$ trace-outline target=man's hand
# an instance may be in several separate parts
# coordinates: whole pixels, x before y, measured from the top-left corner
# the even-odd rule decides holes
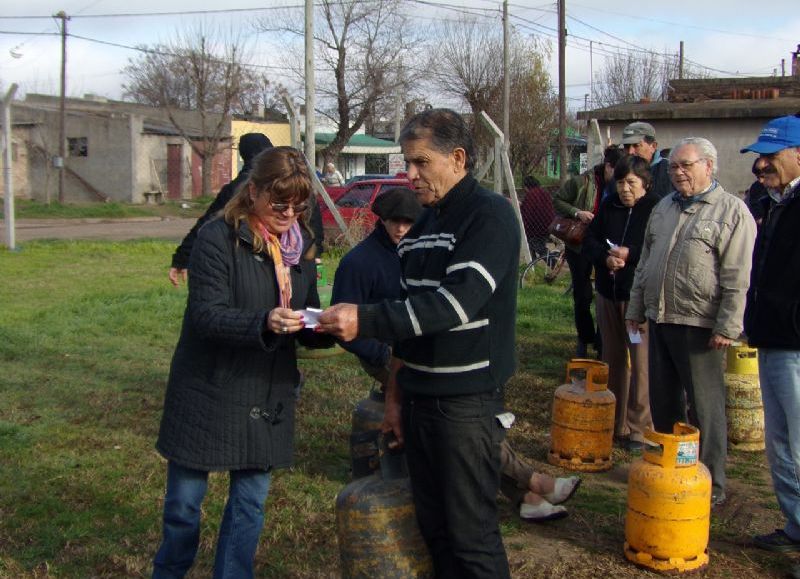
[[[188,270],[183,268],[170,267],[168,275],[170,281],[174,287],[178,288],[182,280],[185,284],[187,280]]]
[[[730,346],[733,340],[730,339],[718,334],[713,334],[710,339],[708,343],[709,348],[718,350],[726,348]]]
[[[402,393],[396,381],[397,373],[403,365],[403,361],[393,356],[390,361],[390,376],[386,386],[385,393],[384,418],[380,428],[383,434],[394,434],[396,440],[389,443],[390,448],[402,448],[404,442],[402,420]]]
[[[633,320],[626,320],[625,322],[628,333],[644,333],[644,324],[640,324],[640,323]]]
[[[352,304],[341,303],[330,307],[323,312],[319,318],[319,327],[320,331],[331,334],[337,338],[344,341],[350,341],[356,338],[358,334],[358,313],[357,306]]]
[[[577,211],[575,217],[584,223],[589,223],[593,220],[594,216],[592,212],[588,211]]]

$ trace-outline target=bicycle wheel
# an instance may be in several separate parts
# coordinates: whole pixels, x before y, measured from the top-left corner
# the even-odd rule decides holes
[[[520,276],[519,285],[520,289],[533,287],[540,280],[547,270],[547,264],[546,257],[537,257],[523,267]]]

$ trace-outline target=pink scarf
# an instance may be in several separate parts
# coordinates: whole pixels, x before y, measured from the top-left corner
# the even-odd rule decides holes
[[[299,224],[295,221],[288,231],[282,234],[279,241],[276,235],[270,233],[260,220],[255,219],[258,231],[264,241],[267,252],[273,261],[280,294],[280,307],[291,308],[290,302],[292,295],[291,278],[289,268],[299,263],[303,242]]]

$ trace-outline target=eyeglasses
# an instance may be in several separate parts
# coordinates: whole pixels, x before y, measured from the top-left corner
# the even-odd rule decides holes
[[[693,161],[684,161],[677,163],[671,163],[668,167],[669,171],[674,172],[678,171],[679,169],[683,171],[689,171],[692,167],[692,166],[701,161],[705,161],[705,159],[700,158]]]
[[[293,204],[282,202],[275,202],[269,201],[268,204],[272,210],[278,213],[285,213],[288,209],[292,209],[294,214],[297,214],[305,212],[308,209],[309,205],[308,203]]]

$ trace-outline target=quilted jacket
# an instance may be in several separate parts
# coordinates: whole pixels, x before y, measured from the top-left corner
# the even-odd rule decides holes
[[[278,302],[273,263],[265,253],[255,253],[252,246],[252,235],[246,223],[237,231],[222,219],[215,219],[200,229],[189,263],[189,294],[181,333],[171,365],[157,447],[164,457],[186,467],[202,470],[269,469],[288,466],[292,462],[296,386],[299,378],[295,352],[295,338],[312,347],[332,345],[332,338],[306,330],[290,336],[277,335],[265,329],[266,317]],[[320,306],[316,288],[316,269],[313,261],[302,260],[291,271],[293,293],[291,303],[293,309]]]

